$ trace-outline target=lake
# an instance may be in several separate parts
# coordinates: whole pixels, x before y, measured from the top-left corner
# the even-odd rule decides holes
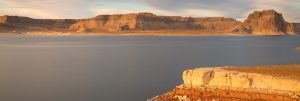
[[[199,67],[214,66],[244,66],[269,65],[300,64],[300,53],[293,49],[300,44],[300,36],[45,36],[9,35],[0,35],[0,100],[3,101],[143,101],[171,90],[177,85],[183,84],[181,76],[183,70]]]

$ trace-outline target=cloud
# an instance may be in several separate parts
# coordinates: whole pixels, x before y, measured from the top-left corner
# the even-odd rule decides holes
[[[20,15],[28,16],[32,17],[45,18],[53,17],[58,18],[70,18],[77,17],[75,18],[82,17],[86,17],[86,15],[90,15],[89,14],[88,10],[90,6],[91,5],[97,0],[0,0],[0,3],[7,5],[9,7],[2,8],[0,9],[0,13],[3,14],[10,14],[14,13]]]
[[[156,9],[152,9],[150,8],[148,9],[133,10],[117,9],[93,9],[89,10],[94,14],[92,15],[96,15],[111,14],[123,14],[134,13],[145,12],[149,12],[159,15],[171,15],[175,16],[176,14],[171,12],[161,11]]]
[[[255,10],[274,9],[283,14],[288,21],[296,22],[300,22],[300,20],[294,18],[300,16],[300,1],[298,0],[140,0],[138,1],[143,2],[158,9],[173,12],[180,12],[180,13],[177,14],[183,14],[180,11],[184,11],[190,9],[194,9],[194,15],[203,16],[220,16],[231,17],[242,20],[246,18],[248,14],[253,12]]]
[[[195,10],[196,9],[199,11],[203,11],[205,12],[193,12],[195,13],[199,13],[198,15],[204,14],[203,15],[203,16],[208,15],[212,15],[207,13],[210,13],[205,11],[219,12],[218,14],[221,14],[222,12],[222,16],[231,16],[231,17],[239,14],[242,12],[246,11],[253,8],[250,4],[251,4],[252,1],[250,0],[141,0],[139,1],[144,2],[152,6],[163,10],[175,12],[183,10],[193,9]]]
[[[89,10],[94,13],[93,14],[93,15],[106,14],[125,14],[129,13],[146,12],[150,12],[155,14],[158,15],[179,16],[191,16],[195,17],[204,16],[220,16],[225,15],[220,12],[212,10],[208,10],[202,9],[204,10],[198,9],[184,9],[176,11],[172,11],[162,10],[157,8],[151,7],[142,7],[139,9],[132,9],[114,8],[108,8],[98,7],[100,8],[94,8]],[[194,13],[196,12],[202,12],[200,13]]]

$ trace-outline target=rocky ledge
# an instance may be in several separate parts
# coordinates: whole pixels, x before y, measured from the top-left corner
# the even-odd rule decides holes
[[[299,77],[300,69],[300,65],[289,65],[287,66],[271,66],[249,67],[230,67],[200,68],[189,70],[183,71],[183,78],[184,84],[177,87],[173,90],[169,92],[159,96],[149,99],[149,101],[188,101],[227,100],[242,101],[246,100],[273,101],[300,101],[300,81]]]

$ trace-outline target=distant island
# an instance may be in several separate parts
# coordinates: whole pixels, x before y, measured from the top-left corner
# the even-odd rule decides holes
[[[158,16],[154,14],[150,13],[134,13],[130,14],[108,15],[100,15],[92,18],[84,19],[35,19],[27,17],[13,16],[0,16],[0,33],[7,34],[111,34],[115,35],[120,34],[131,34],[154,35],[220,35],[218,34],[225,35],[290,35],[295,35],[300,33],[300,23],[290,23],[285,21],[282,14],[278,13],[274,10],[264,10],[262,11],[256,11],[249,15],[245,21],[241,22],[236,20],[232,18],[216,17],[196,18],[192,17],[170,16]]]

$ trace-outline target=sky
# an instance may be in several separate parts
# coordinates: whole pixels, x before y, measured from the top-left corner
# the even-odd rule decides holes
[[[158,15],[179,16],[206,17],[227,17],[234,18],[238,20],[244,20],[248,15],[250,13],[256,10],[273,9],[278,12],[282,13],[286,20],[290,22],[300,22],[300,0],[0,0],[0,15],[11,15],[26,16],[34,18],[40,18],[44,19],[49,18],[59,19],[72,18],[78,19],[79,18],[88,18],[99,15],[106,14],[123,14],[128,13],[149,12],[154,13]]]

